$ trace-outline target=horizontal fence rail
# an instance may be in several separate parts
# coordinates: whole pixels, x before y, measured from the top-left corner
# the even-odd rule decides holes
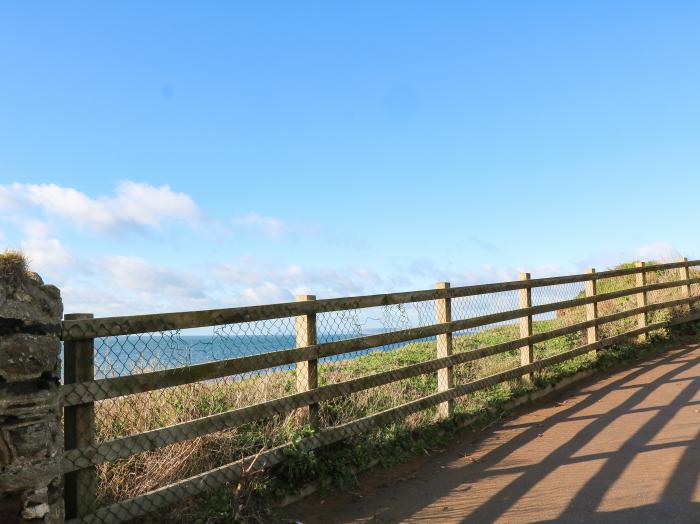
[[[63,474],[92,478],[88,473],[97,467],[273,417],[289,416],[314,406],[313,417],[318,417],[318,405],[409,379],[441,373],[449,380],[431,394],[331,427],[316,427],[312,434],[292,444],[296,450],[309,451],[431,408],[446,406],[466,395],[507,382],[527,378],[556,364],[670,327],[700,320],[700,314],[693,310],[700,297],[693,289],[700,287],[700,270],[690,270],[700,262],[683,260],[675,263],[649,265],[576,275],[451,288],[443,282],[439,289],[345,298],[301,301],[261,306],[154,315],[64,320],[61,335],[66,344],[79,344],[94,339],[287,318],[308,319],[297,323],[297,346],[284,349],[161,370],[63,384],[61,390],[66,410],[98,405],[196,383],[207,384],[228,377],[270,372],[296,374],[317,370],[316,363],[330,357],[350,358],[367,350],[383,348],[389,353],[403,344],[497,325],[516,326],[520,319],[537,319],[554,313],[556,319],[565,318],[569,311],[580,311],[582,320],[536,332],[530,327],[511,340],[456,352],[452,352],[452,339],[447,339],[448,351],[416,363],[319,385],[316,378],[303,378],[303,388],[289,394],[154,429],[97,442],[93,434],[84,437],[62,455]],[[125,522],[241,479],[254,466],[256,470],[272,467],[285,459],[292,443],[285,443],[142,494],[94,509],[90,502],[79,504],[87,509],[70,516],[69,522]],[[316,314],[418,303],[429,301],[441,304],[434,323],[381,333],[316,343]],[[507,310],[450,320],[449,303],[454,299],[579,283],[594,283],[572,291],[577,297],[534,305],[530,299]],[[460,366],[569,336],[582,337],[585,342],[551,356],[522,361],[522,365],[460,384],[453,383],[453,370]],[[596,294],[596,283],[633,276],[630,286]],[[603,337],[600,330],[619,321],[629,321],[638,327]],[[601,305],[623,300],[624,309],[599,315]],[[653,273],[674,279],[649,283],[645,275]],[[649,322],[651,315],[676,310],[669,318]],[[662,301],[646,301],[656,293],[661,293]],[[299,337],[299,329],[314,330]],[[449,417],[451,410],[438,412]],[[74,496],[82,494],[79,486]]]
[[[654,290],[677,287],[678,283],[663,283],[632,288],[623,292],[612,292],[591,297],[558,302],[551,304],[520,309],[468,319],[375,335],[368,336],[239,358],[160,371],[73,384],[64,387],[64,403],[68,406],[179,385],[290,364],[363,350],[398,342],[405,342],[431,336],[468,329],[519,318],[525,315],[536,315]],[[688,299],[682,299],[663,305],[656,304],[635,309],[630,315],[612,316],[607,322],[633,315],[688,303]],[[582,323],[581,327],[588,327],[604,323],[599,320],[589,326]],[[691,283],[700,283],[700,278],[690,280]]]
[[[464,297],[498,292],[589,281],[636,274],[641,270],[637,268],[628,268],[597,273],[514,281],[494,284],[486,284],[442,289],[319,300],[306,302],[293,302],[268,305],[186,312],[142,315],[64,321],[62,327],[62,340],[69,340],[126,335],[158,331],[184,329],[217,325],[265,320],[326,312],[401,304],[439,299]],[[644,267],[641,271],[665,270],[700,265],[700,260],[663,264]]]

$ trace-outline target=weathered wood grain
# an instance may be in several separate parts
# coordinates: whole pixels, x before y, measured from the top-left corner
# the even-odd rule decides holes
[[[87,463],[85,468],[67,474],[64,479],[64,491],[65,511],[68,518],[76,517],[92,513],[95,509],[97,480],[95,467]],[[94,402],[86,402],[78,405],[67,406],[64,411],[64,448],[69,452],[78,448],[84,449],[94,444],[95,440],[95,419]],[[94,380],[94,355],[93,342],[90,338],[86,340],[70,341],[64,343],[64,383],[69,384]],[[75,313],[66,315],[66,319],[87,319],[92,318],[92,314]]]

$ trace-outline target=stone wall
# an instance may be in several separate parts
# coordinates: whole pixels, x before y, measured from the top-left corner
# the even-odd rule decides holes
[[[58,388],[60,377],[60,323],[63,308],[59,290],[53,286],[44,284],[38,274],[28,273],[17,279],[3,279],[0,275],[0,522],[62,522],[64,517],[60,467],[63,445]]]

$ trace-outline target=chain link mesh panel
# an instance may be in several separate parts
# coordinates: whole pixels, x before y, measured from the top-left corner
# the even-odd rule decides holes
[[[212,424],[210,432],[193,438],[187,428],[178,429],[178,425],[281,398],[296,392],[295,365],[291,364],[199,382],[194,382],[95,402],[95,441],[101,443],[172,426],[180,442],[138,454],[140,442],[125,442],[123,453],[138,452],[127,458],[98,465],[97,499],[99,506],[140,495],[159,487],[243,458],[289,441],[291,430],[298,424],[294,412],[244,424],[229,430],[215,431],[217,424]],[[95,339],[95,378],[120,377],[220,361],[295,348],[295,318],[282,318],[262,321],[216,326],[191,332],[172,331]]]
[[[637,300],[635,295],[628,295],[626,296],[598,302],[598,316],[600,317],[631,310],[637,307]],[[597,279],[597,294],[602,294],[630,289],[636,287],[636,280],[635,275],[625,275],[625,276]],[[631,316],[605,324],[599,327],[598,332],[600,338],[609,338],[625,331],[631,330],[637,326],[637,321],[635,317]]]
[[[499,322],[464,330],[453,332],[454,353],[466,352],[514,340],[520,339],[518,319]],[[452,320],[460,320],[492,314],[514,311],[519,308],[519,291],[515,290],[452,299]],[[460,385],[518,366],[520,362],[519,349],[514,349],[489,357],[467,362],[454,366],[454,385]],[[483,399],[492,398],[493,390],[485,393],[478,392],[455,400],[455,409],[457,413],[474,413],[483,407]],[[495,388],[509,387],[500,385]]]
[[[586,311],[585,306],[565,307],[552,312],[533,316],[533,334],[544,333],[558,329],[573,326],[586,320]],[[549,286],[545,286],[532,289],[532,300],[533,306],[549,304],[583,298],[586,296],[585,284],[580,282]],[[579,330],[568,334],[564,336],[551,339],[534,345],[533,349],[535,361],[568,351],[587,343],[585,330]],[[582,363],[581,362],[594,359],[590,354],[576,357],[579,361],[573,363],[574,368]],[[537,373],[537,380],[545,380],[550,372],[548,368]]]
[[[689,276],[691,280],[700,278],[700,267],[692,267],[692,265],[689,269]],[[700,296],[700,283],[695,283],[690,285],[690,292],[691,296]]]

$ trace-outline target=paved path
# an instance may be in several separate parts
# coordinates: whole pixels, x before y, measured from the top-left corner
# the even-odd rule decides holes
[[[357,494],[333,493],[322,501],[316,495],[288,509],[289,514],[305,524],[359,522],[447,522],[513,522],[647,523],[700,522],[700,343],[679,348],[625,370],[572,389],[557,400],[496,425],[476,437],[456,442],[444,452],[392,470],[377,471],[362,478],[363,489]]]

